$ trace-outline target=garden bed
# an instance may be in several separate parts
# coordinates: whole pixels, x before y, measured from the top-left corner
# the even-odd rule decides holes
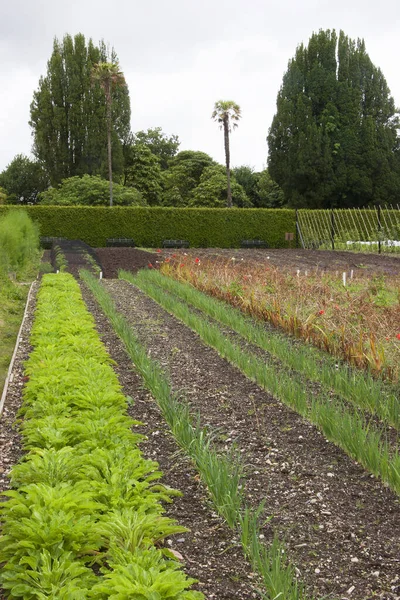
[[[366,253],[357,253],[341,251],[328,251],[293,249],[192,249],[184,250],[187,256],[198,257],[202,259],[214,259],[218,258],[227,260],[233,259],[251,264],[263,264],[293,271],[299,270],[309,272],[317,270],[326,271],[348,271],[352,269],[358,273],[371,273],[400,275],[400,256],[391,256]],[[97,248],[96,252],[104,269],[104,277],[116,278],[118,269],[125,269],[134,272],[140,268],[146,267],[150,262],[155,267],[159,263],[172,256],[182,254],[182,250],[166,249],[158,249],[152,252],[131,248]]]
[[[245,494],[247,502],[255,508],[265,500],[264,516],[273,518],[263,525],[262,537],[268,547],[275,531],[287,547],[289,559],[296,567],[296,574],[308,587],[308,596],[363,600],[371,599],[400,600],[400,517],[399,498],[382,483],[332,444],[312,425],[246,377],[211,348],[203,344],[198,336],[143,293],[125,281],[110,280],[102,283],[114,298],[117,308],[131,324],[150,356],[158,362],[171,379],[172,387],[190,407],[192,414],[199,414],[202,425],[214,435],[213,444],[223,455],[235,446],[245,459]],[[146,390],[122,344],[90,292],[81,285],[88,308],[95,317],[97,328],[110,355],[116,362],[115,369],[123,386],[123,393],[134,401],[128,410],[129,416],[145,423],[140,429],[148,438],[140,447],[146,459],[157,460],[164,475],[163,482],[182,491],[184,496],[167,506],[166,514],[191,530],[173,538],[172,547],[183,556],[185,573],[199,580],[195,587],[208,599],[257,598],[258,579],[244,558],[237,534],[228,528],[211,505],[209,495],[193,465],[176,444],[153,398]],[[227,262],[233,258],[246,264],[274,264],[282,269],[333,270],[356,269],[360,272],[399,274],[400,260],[394,257],[294,250],[209,250],[187,250],[192,259],[221,258]],[[29,354],[29,329],[32,322],[34,298],[30,304],[0,426],[0,490],[7,489],[7,473],[21,455],[19,436],[12,426],[21,401],[21,391],[24,383],[23,362]],[[115,277],[118,269],[123,268],[133,272],[143,267],[155,267],[174,257],[174,250],[157,250],[152,253],[130,248],[105,248],[97,250],[106,277]],[[236,337],[226,326],[221,328],[227,338]],[[251,347],[243,342],[243,351]]]
[[[158,360],[171,377],[174,389],[183,392],[193,411],[199,411],[202,423],[218,430],[216,441],[221,450],[228,449],[235,443],[246,458],[246,495],[255,505],[265,498],[265,513],[273,515],[273,520],[264,530],[265,539],[271,541],[272,529],[277,529],[289,548],[290,559],[298,567],[300,576],[320,598],[324,594],[365,600],[372,597],[399,598],[400,512],[398,498],[383,485],[332,444],[311,425],[277,401],[217,355],[215,351],[203,345],[197,336],[139,291],[125,282],[112,281],[104,284],[114,297],[117,307],[130,321],[152,357]],[[109,350],[113,356],[114,341],[109,339]]]

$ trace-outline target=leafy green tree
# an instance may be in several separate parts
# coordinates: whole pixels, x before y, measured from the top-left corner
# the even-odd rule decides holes
[[[342,32],[337,36],[335,31],[322,31],[312,36],[307,47],[302,44],[297,48],[295,56],[290,62],[277,98],[277,109],[268,134],[270,175],[283,189],[287,200],[292,206],[325,207],[363,206],[375,202],[394,201],[400,194],[399,138],[397,132],[399,125],[399,115],[382,72],[372,64],[362,40],[352,41]]]
[[[7,203],[7,194],[4,188],[0,187],[0,205],[2,205]]]
[[[221,129],[223,129],[226,167],[227,185],[227,206],[232,208],[232,197],[230,177],[230,155],[229,134],[232,128],[236,128],[241,117],[241,110],[238,104],[232,101],[221,101],[216,102],[214,106],[214,110],[212,114],[212,119],[219,123]]]
[[[109,183],[104,179],[99,176],[84,175],[83,177],[75,176],[70,178],[64,179],[57,188],[51,188],[39,195],[40,204],[51,205],[74,205],[107,206],[109,203]],[[147,204],[139,191],[133,188],[125,187],[120,184],[114,183],[113,188],[113,199],[115,205],[126,206],[144,206]]]
[[[152,153],[148,146],[136,143],[125,150],[125,178],[124,185],[132,187],[139,191],[148,204],[153,205],[160,205],[162,197],[162,183],[163,181],[159,158]]]
[[[61,42],[55,39],[52,54],[48,62],[46,75],[40,78],[39,85],[33,96],[30,124],[32,128],[34,141],[33,150],[36,157],[44,166],[52,185],[57,185],[62,179],[76,175],[91,174],[107,175],[107,111],[100,83],[92,84],[92,74],[94,65],[108,60],[108,54],[104,42],[95,47],[91,39],[87,44],[85,38],[81,33],[73,37],[66,35]],[[123,174],[123,145],[130,132],[130,101],[127,86],[115,89],[112,100],[112,121],[113,125],[112,144],[113,174],[118,175]],[[118,58],[112,50],[110,63],[116,64]]]
[[[258,180],[257,175],[252,167],[245,165],[233,168],[232,173],[236,180],[244,189],[247,196],[255,207],[259,205],[259,200],[257,186]]]
[[[112,121],[112,108],[113,90],[117,87],[125,87],[126,83],[123,74],[119,69],[119,63],[101,62],[93,65],[92,76],[92,80],[99,83],[104,92],[106,105],[107,139],[108,170],[110,194],[110,206],[113,206],[113,188],[112,165],[112,157],[111,140],[113,124]]]
[[[160,126],[153,129],[150,128],[145,131],[136,132],[133,137],[133,142],[148,147],[151,152],[160,159],[160,165],[162,170],[166,170],[169,165],[169,161],[177,154],[180,144],[179,139],[177,135],[167,136],[162,130]]]
[[[199,185],[201,176],[205,168],[215,165],[216,163],[210,156],[203,152],[187,150],[179,153],[171,160],[169,169],[163,173],[163,204],[167,206],[188,206],[192,191]]]
[[[189,206],[193,207],[197,206],[202,207],[222,207],[226,206],[227,182],[225,168],[221,165],[214,165],[204,169],[200,178],[200,183],[192,192],[189,202]],[[231,190],[233,205],[239,207],[251,207],[252,203],[247,196],[244,189],[233,177],[231,183]]]
[[[282,188],[274,181],[272,179],[267,168],[261,172],[255,173],[256,185],[256,191],[257,199],[254,203],[255,206],[261,208],[281,208],[285,203],[284,194]]]
[[[4,188],[7,198],[7,203],[24,203],[35,203],[39,192],[44,191],[48,186],[48,180],[43,168],[38,162],[31,160],[22,154],[17,155],[0,175],[0,187]]]

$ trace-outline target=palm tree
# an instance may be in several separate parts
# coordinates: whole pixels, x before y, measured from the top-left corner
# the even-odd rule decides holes
[[[212,114],[212,119],[216,121],[220,124],[220,128],[224,130],[224,140],[226,164],[227,180],[227,206],[232,208],[232,196],[230,178],[230,157],[229,138],[229,134],[231,131],[231,123],[233,129],[238,126],[238,122],[241,117],[241,110],[239,105],[232,101],[217,101],[214,106],[214,110]]]
[[[112,88],[116,86],[125,86],[126,84],[123,73],[119,69],[118,63],[113,63],[101,62],[94,65],[92,73],[92,81],[98,81],[104,92],[106,101],[107,132],[108,152],[108,164],[110,193],[110,206],[113,205],[112,179],[112,165],[111,142],[112,120]]]

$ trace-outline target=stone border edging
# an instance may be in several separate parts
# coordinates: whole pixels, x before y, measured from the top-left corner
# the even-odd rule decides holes
[[[15,345],[14,350],[10,363],[5,381],[3,390],[0,401],[0,419],[2,414],[3,410],[8,389],[8,386],[10,382],[15,360],[18,349],[20,343],[22,330],[25,322],[28,311],[28,308],[30,303],[32,290],[36,280],[31,283],[29,290],[27,298],[24,312],[20,327],[18,333]]]

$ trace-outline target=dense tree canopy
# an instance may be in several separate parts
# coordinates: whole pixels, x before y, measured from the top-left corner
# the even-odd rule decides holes
[[[87,45],[83,34],[78,34],[73,38],[67,34],[61,42],[55,38],[52,54],[47,66],[47,73],[45,77],[41,77],[31,105],[31,117],[30,124],[33,130],[35,155],[44,165],[53,186],[59,183],[62,179],[76,175],[91,174],[107,175],[107,146],[106,105],[100,83],[93,85],[92,74],[94,65],[103,62],[115,63],[117,59],[113,50],[110,60],[103,42],[97,48],[90,39]],[[112,139],[113,173],[123,173],[123,161],[122,146],[130,132],[130,102],[127,87],[119,87],[113,96],[112,109],[113,132]]]
[[[160,160],[151,151],[148,146],[137,143],[134,144],[125,149],[125,177],[124,184],[140,191],[143,197],[149,205],[157,205],[161,204],[162,192],[162,173],[160,165]]]
[[[167,206],[187,206],[191,197],[192,191],[199,185],[201,176],[205,168],[215,165],[215,161],[206,153],[197,151],[180,151],[170,162],[170,166],[168,170],[164,172],[163,183],[164,188],[163,199],[163,204]]]
[[[145,131],[138,131],[133,136],[133,143],[146,146],[154,155],[158,157],[160,161],[160,165],[163,170],[167,169],[169,165],[169,161],[177,154],[180,143],[178,136],[174,135],[168,136],[162,131],[161,127],[157,127],[152,129],[150,128]]]
[[[39,195],[40,204],[53,205],[76,205],[107,206],[109,203],[109,186],[107,180],[98,176],[85,175],[82,177],[76,176],[63,180],[57,188],[50,188]],[[143,206],[147,204],[139,191],[133,188],[125,187],[114,182],[113,189],[113,197],[114,205],[127,206],[139,205]]]
[[[382,72],[373,65],[366,51],[364,41],[352,41],[340,31],[339,38],[335,32],[327,30],[313,35],[307,47],[303,45],[298,46],[295,56],[289,63],[277,100],[277,111],[268,134],[270,175],[284,190],[286,200],[293,206],[326,207],[346,207],[393,201],[400,196],[400,180],[399,139],[397,132],[399,115]]]
[[[34,161],[23,155],[17,155],[0,175],[0,187],[4,188],[7,203],[35,203],[39,193],[47,188],[48,184],[48,179],[42,167],[38,162]]]
[[[198,206],[207,207],[222,208],[226,206],[227,194],[227,179],[225,170],[222,165],[214,165],[204,169],[200,179],[199,185],[192,191],[188,206],[196,207]],[[252,203],[247,196],[242,186],[236,182],[234,175],[231,180],[231,190],[233,206],[242,207],[251,207]]]
[[[267,169],[260,172],[256,172],[249,166],[243,165],[233,169],[233,174],[236,180],[243,188],[252,205],[257,208],[277,208],[283,206],[284,202],[284,197],[283,190],[272,179]]]

